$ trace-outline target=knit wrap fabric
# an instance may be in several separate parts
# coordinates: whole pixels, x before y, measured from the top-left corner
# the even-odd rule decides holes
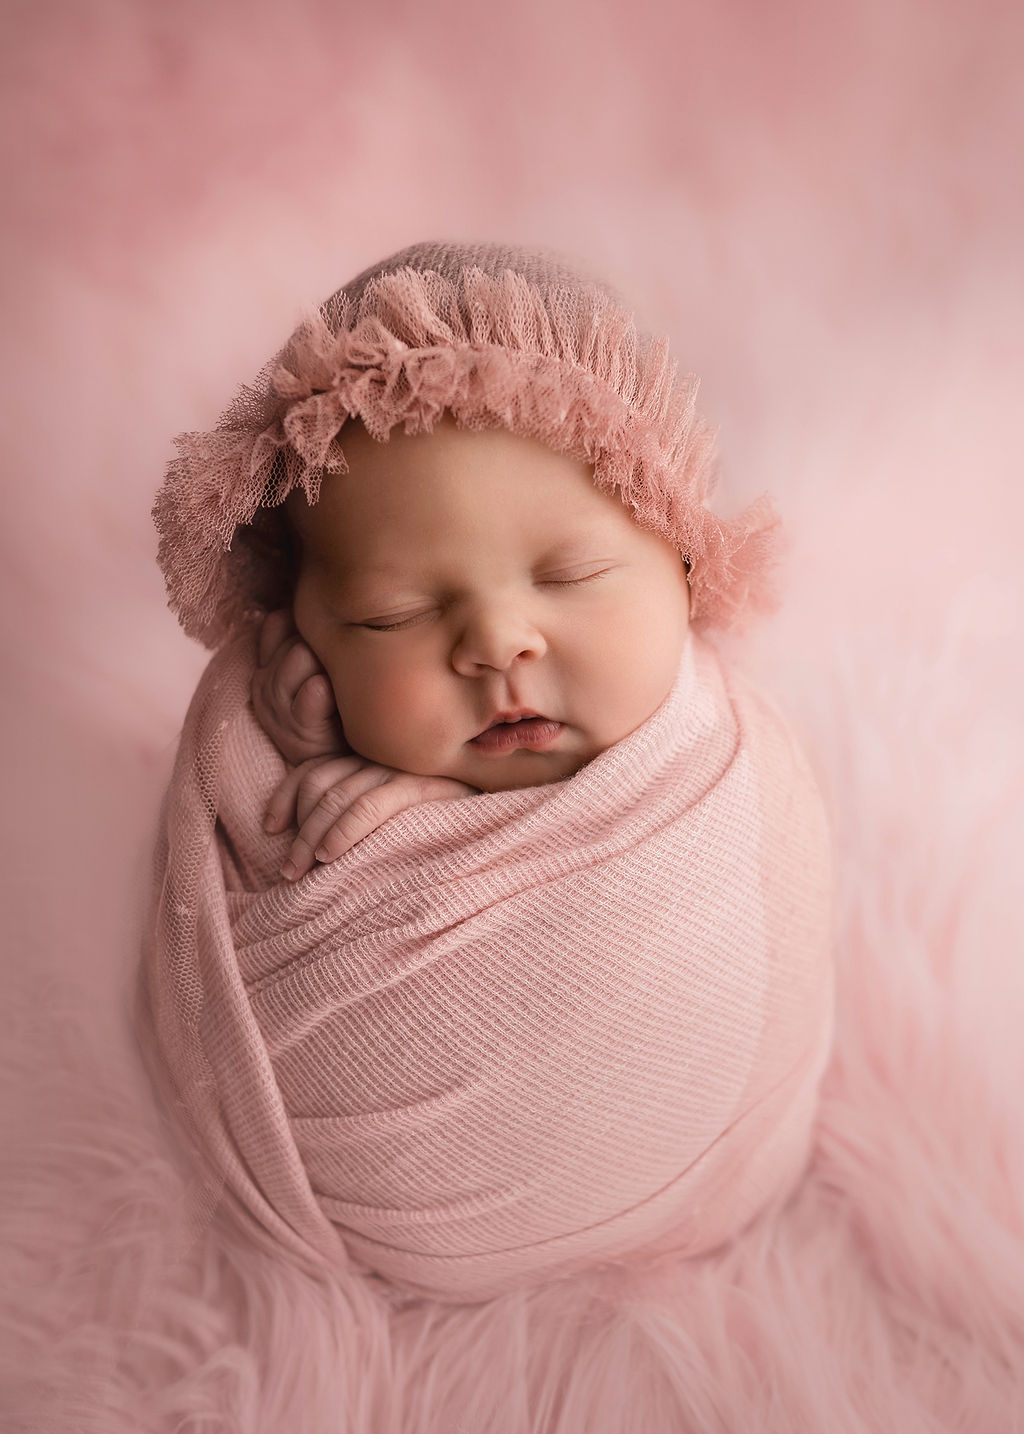
[[[208,1211],[224,1199],[262,1240],[304,1262],[378,1274],[397,1295],[469,1302],[636,1253],[698,1255],[732,1236],[758,1212],[789,1194],[806,1164],[832,1020],[830,846],[822,804],[808,766],[775,707],[724,666],[713,648],[691,630],[673,691],[644,725],[561,783],[420,805],[392,818],[343,857],[290,886],[277,876],[292,837],[264,835],[261,814],[285,768],[249,707],[254,640],[244,635],[214,656],[192,700],[168,797],[138,1009],[145,1047],[206,1173]]]
[[[668,538],[690,561],[691,619],[697,627],[735,627],[776,602],[772,572],[778,518],[766,496],[728,520],[709,509],[713,480],[711,433],[696,409],[697,382],[692,375],[680,376],[666,338],[639,333],[632,314],[609,286],[547,251],[487,245],[423,244],[401,251],[357,277],[304,322],[252,386],[245,386],[211,433],[182,433],[154,509],[170,603],[187,632],[213,649],[237,633],[245,622],[289,601],[293,582],[292,555],[281,503],[296,486],[314,503],[324,473],[345,473],[344,424],[357,418],[381,442],[400,424],[407,433],[428,432],[446,412],[467,429],[504,428],[592,465],[596,485],[619,496],[639,524]]]

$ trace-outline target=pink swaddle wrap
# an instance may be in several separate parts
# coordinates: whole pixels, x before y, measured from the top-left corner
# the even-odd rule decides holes
[[[350,1264],[404,1292],[468,1302],[638,1251],[696,1254],[719,1244],[792,1187],[807,1160],[816,1094],[831,1034],[830,859],[824,812],[811,774],[777,711],[724,666],[699,629],[731,625],[766,607],[777,517],[766,499],[729,521],[711,511],[710,434],[695,408],[696,380],[679,376],[667,341],[642,334],[615,294],[545,251],[429,243],[390,256],[331,297],[207,434],[183,434],[154,509],[171,604],[188,632],[217,650],[191,706],[168,799],[138,1008],[144,1048],[198,1149],[210,1214],[223,1193],[257,1236],[311,1264]],[[339,860],[290,885],[277,878],[292,836],[265,836],[261,818],[284,765],[250,709],[254,620],[292,597],[295,562],[281,503],[297,487],[315,504],[324,474],[346,474],[345,424],[358,419],[374,438],[429,432],[444,412],[466,428],[504,428],[591,464],[594,482],[688,559],[691,623],[674,689],[642,726],[562,782],[421,805],[392,818]]]
[[[260,818],[284,765],[248,706],[255,642],[246,634],[214,656],[191,706],[169,795],[139,1007],[149,1052],[195,1142],[215,1196],[223,1188],[254,1231],[301,1259],[376,1272],[400,1290],[468,1302],[637,1251],[694,1254],[713,1248],[793,1187],[808,1158],[817,1087],[831,1036],[830,857],[824,810],[806,762],[774,707],[725,667],[714,648],[690,631],[675,688],[651,719],[564,782],[417,806],[390,820],[341,859],[290,886],[276,876],[291,836],[266,837]]]

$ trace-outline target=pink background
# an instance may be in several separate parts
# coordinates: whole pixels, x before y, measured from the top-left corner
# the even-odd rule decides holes
[[[548,242],[583,254],[633,294],[648,321],[671,332],[684,363],[704,374],[704,406],[720,428],[725,508],[769,488],[788,518],[791,541],[786,609],[751,642],[751,658],[799,716],[826,780],[874,792],[880,842],[914,843],[923,870],[934,839],[978,852],[983,823],[1019,796],[1021,455],[1024,9],[998,0],[666,4],[531,0],[504,7],[453,0],[429,4],[36,2],[4,5],[4,296],[5,519],[1,530],[7,978],[46,992],[52,974],[72,973],[91,994],[95,1024],[128,1050],[123,1000],[131,977],[155,810],[182,714],[203,659],[166,613],[148,511],[175,431],[206,427],[286,336],[301,311],[373,259],[416,239],[453,236]],[[942,742],[914,715],[914,666],[938,661],[954,687]],[[852,755],[829,750],[826,715],[838,700],[865,707],[863,740]],[[1009,877],[1020,856],[1006,828],[983,862],[1008,912]],[[908,728],[921,765],[904,764],[895,788],[885,758],[888,726]],[[1002,995],[985,1020],[1018,1023],[1022,1006]],[[984,1002],[993,969],[980,966],[974,996]]]

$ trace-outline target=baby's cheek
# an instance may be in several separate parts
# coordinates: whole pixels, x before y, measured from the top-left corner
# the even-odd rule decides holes
[[[370,760],[401,769],[433,776],[439,769],[438,760],[450,738],[450,716],[429,684],[408,669],[399,668],[376,673],[352,674],[345,684],[339,703],[346,735],[356,751]]]
[[[661,631],[656,622],[643,633],[637,626],[621,621],[608,624],[598,659],[590,664],[590,689],[592,696],[588,712],[593,734],[602,749],[614,744],[633,731],[655,711],[672,687],[681,654],[681,645],[676,635]]]

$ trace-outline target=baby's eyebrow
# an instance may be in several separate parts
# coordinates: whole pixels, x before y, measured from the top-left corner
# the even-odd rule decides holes
[[[594,535],[592,536],[569,539],[555,544],[544,550],[535,566],[553,566],[573,562],[608,559],[613,545],[608,542],[607,535]]]
[[[338,576],[339,585],[349,592],[357,590],[361,596],[367,589],[379,592],[386,588],[392,591],[398,588],[410,593],[419,589],[424,579],[407,565],[381,563],[340,572]],[[608,557],[612,549],[605,535],[595,537],[567,539],[539,550],[537,556],[529,558],[528,565],[535,568],[563,565],[568,563],[604,559]],[[433,587],[435,582],[426,578],[427,585]]]
[[[332,600],[339,606],[380,607],[381,612],[406,604],[412,604],[436,594],[438,575],[426,576],[405,562],[389,562],[386,558],[356,565],[329,565],[329,581]],[[532,554],[523,554],[525,565],[537,573],[586,563],[615,561],[616,545],[607,532],[586,531],[571,535],[543,546],[538,545]]]
[[[568,541],[556,543],[552,548],[546,548],[539,562],[566,562],[579,558],[596,558],[600,555],[605,555],[612,547],[607,538],[575,538]]]
[[[431,595],[430,589],[408,572],[392,567],[377,567],[339,575],[338,580],[330,584],[328,602],[339,616],[348,616],[355,609],[368,615],[385,615],[391,610],[414,605],[429,599]]]
[[[403,563],[390,563],[386,561],[353,564],[339,561],[332,556],[324,566],[324,571],[329,574],[331,581],[340,588],[349,589],[376,583],[387,584],[402,584],[408,582],[412,576],[408,565]]]

